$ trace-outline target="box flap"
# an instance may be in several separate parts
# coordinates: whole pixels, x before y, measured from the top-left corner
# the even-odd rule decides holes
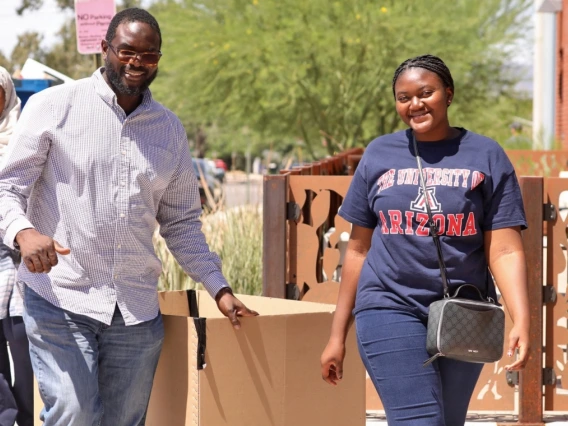
[[[286,373],[285,425],[306,426],[316,425],[335,426],[364,426],[366,422],[365,370],[358,354],[355,337],[355,327],[351,326],[346,343],[347,353],[343,366],[344,370],[343,381],[337,386],[331,386],[321,378],[320,356],[328,341],[331,324],[330,318],[316,314],[287,316],[286,331]]]
[[[199,419],[199,406],[198,402],[199,390],[199,379],[197,367],[197,355],[198,338],[193,318],[167,315],[163,317],[164,327],[166,331],[162,351],[158,364],[152,389],[146,421],[146,426],[182,425],[187,426],[200,426]]]
[[[270,315],[292,315],[306,313],[320,312],[331,313],[335,311],[335,305],[317,303],[313,302],[298,301],[247,295],[237,294],[236,297],[240,300],[250,309],[257,311],[261,315],[265,316]],[[219,311],[215,302],[205,291],[198,291],[198,298],[200,315],[206,317],[219,318],[224,317]]]
[[[186,318],[189,313],[186,292],[160,293],[160,304],[163,313],[166,336],[153,387],[148,414],[147,426],[177,425],[204,426],[310,426],[318,425],[335,426],[363,426],[365,419],[365,373],[357,352],[353,329],[349,334],[347,345],[348,357],[345,363],[345,378],[339,387],[331,387],[321,380],[319,358],[329,336],[334,305],[282,300],[251,296],[238,296],[247,306],[260,312],[262,316],[243,319],[243,327],[236,331],[219,311],[213,299],[205,292],[196,292],[201,317],[206,317],[207,348],[205,353],[207,368],[198,371],[196,365],[198,341],[193,318]]]
[[[316,425],[337,426],[365,426],[365,371],[357,353],[353,330],[349,334],[347,345],[349,356],[345,363],[345,377],[339,387],[330,386],[321,379],[319,359],[329,336],[332,318],[328,311],[290,315],[272,315],[249,318],[240,330],[234,331],[229,322],[223,319],[207,319],[207,368],[199,372],[200,382],[200,425],[231,426],[312,426]]]
[[[164,291],[162,292],[158,292],[159,304],[162,315],[182,316],[186,317],[190,316],[189,306],[188,302],[187,291]]]
[[[320,303],[289,300],[256,296],[237,294],[236,297],[240,300],[250,309],[257,311],[261,315],[289,315],[318,312],[332,313],[336,310],[334,305]],[[164,291],[159,293],[159,299],[160,309],[163,315],[185,316],[189,316],[188,299],[186,291]],[[199,312],[199,316],[209,318],[224,318],[223,314],[218,309],[216,303],[212,297],[205,291],[195,291]]]
[[[235,331],[226,319],[207,319],[207,347],[206,356],[207,368],[199,372],[200,384],[200,426],[286,426],[284,421],[285,363],[285,318],[278,316],[258,316],[247,321],[240,330]]]

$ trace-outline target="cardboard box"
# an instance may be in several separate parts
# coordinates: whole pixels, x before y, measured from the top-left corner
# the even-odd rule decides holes
[[[322,381],[320,369],[320,355],[328,340],[332,319],[333,305],[238,295],[248,307],[259,312],[259,317],[242,319],[242,329],[235,331],[228,320],[219,312],[215,303],[206,292],[160,292],[160,304],[165,326],[165,339],[155,378],[146,422],[146,426],[365,426],[365,371],[358,354],[353,330],[349,333],[343,382],[335,388]]]

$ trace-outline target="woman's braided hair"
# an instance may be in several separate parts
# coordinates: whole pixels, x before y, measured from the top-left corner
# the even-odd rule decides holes
[[[395,72],[392,84],[393,95],[395,95],[395,85],[397,80],[402,73],[410,68],[423,68],[436,74],[440,79],[445,87],[450,87],[454,92],[454,83],[449,69],[446,65],[440,58],[433,55],[423,55],[408,59],[401,63]]]

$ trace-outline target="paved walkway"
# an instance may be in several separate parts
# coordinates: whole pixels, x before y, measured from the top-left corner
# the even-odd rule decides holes
[[[244,183],[248,180],[253,181],[262,181],[264,176],[265,175],[259,174],[255,174],[251,173],[247,176],[246,172],[240,171],[230,171],[226,173],[225,178],[227,182],[235,182]]]
[[[499,423],[509,423],[513,426],[517,421],[516,417],[517,416],[487,413],[470,413],[464,426],[495,426]],[[545,415],[544,420],[547,426],[568,426],[568,413],[563,413],[565,412],[552,415]],[[380,412],[368,412],[366,426],[388,426],[384,414]]]

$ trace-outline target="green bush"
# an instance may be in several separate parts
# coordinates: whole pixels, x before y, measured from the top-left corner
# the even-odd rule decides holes
[[[225,211],[220,211],[202,217],[203,231],[211,250],[217,253],[221,259],[225,276],[235,293],[257,295],[262,294],[262,209],[258,206],[242,206]],[[159,290],[171,290],[202,289],[202,285],[193,281],[181,268],[166,246],[165,242],[156,230],[154,240],[156,253],[162,262],[162,272],[159,282]]]

